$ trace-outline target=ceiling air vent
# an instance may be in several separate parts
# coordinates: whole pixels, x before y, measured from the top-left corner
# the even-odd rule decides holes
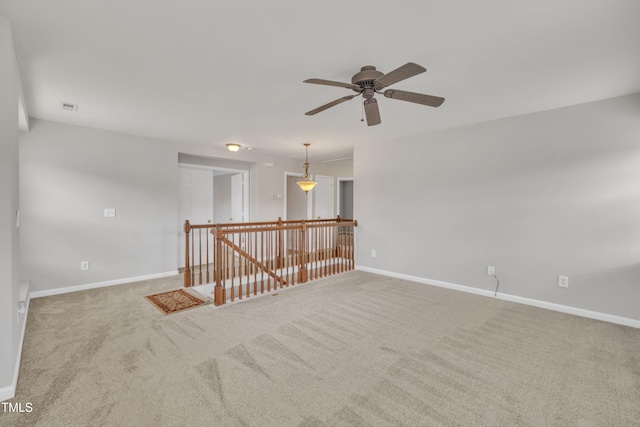
[[[77,104],[73,104],[64,102],[60,102],[61,109],[67,111],[72,112],[76,112],[78,108]]]

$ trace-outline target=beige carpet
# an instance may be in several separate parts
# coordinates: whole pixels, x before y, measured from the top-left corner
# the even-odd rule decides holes
[[[175,288],[181,277],[123,285],[32,300],[16,397],[10,402],[32,402],[33,412],[24,414],[0,413],[0,425],[33,426],[234,426],[449,425],[480,426],[640,426],[640,330],[405,281],[355,271],[223,308],[204,306],[165,317],[141,296]]]

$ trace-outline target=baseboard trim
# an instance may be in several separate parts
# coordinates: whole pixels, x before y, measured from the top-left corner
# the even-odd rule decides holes
[[[359,270],[372,273],[411,281],[450,289],[475,294],[541,308],[574,315],[603,321],[632,327],[640,329],[640,320],[637,320],[623,317],[559,304],[512,295],[498,292],[497,296],[491,291],[476,288],[468,286],[435,280],[414,276],[363,266],[356,266],[356,270]]]
[[[8,386],[0,388],[0,402],[13,398],[15,395],[15,386]]]
[[[100,282],[74,286],[31,292],[30,297],[35,298],[43,297],[80,291],[104,287],[129,283],[139,281],[168,277],[177,275],[180,273],[176,270],[174,271],[133,277]]]
[[[21,362],[22,350],[25,336],[27,320],[30,305],[29,282],[21,282],[20,287],[20,300],[24,300],[26,308],[22,322],[19,345],[13,374],[12,385],[0,388],[0,402],[13,398],[15,395]]]

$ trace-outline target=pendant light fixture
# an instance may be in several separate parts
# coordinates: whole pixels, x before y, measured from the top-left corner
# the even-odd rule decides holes
[[[305,143],[304,145],[306,149],[306,153],[304,165],[305,173],[303,177],[302,176],[303,180],[296,182],[299,187],[306,193],[312,189],[313,189],[316,184],[316,182],[310,180],[310,176],[308,172],[309,165],[308,158],[308,148],[310,145],[309,143]]]

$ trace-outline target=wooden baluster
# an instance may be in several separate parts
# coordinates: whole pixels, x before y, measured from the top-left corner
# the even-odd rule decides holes
[[[278,239],[277,250],[278,248],[277,256],[276,260],[278,268],[282,268],[283,259],[284,245],[284,230],[282,229],[283,225],[283,223],[281,217],[279,217],[278,220]]]
[[[210,283],[210,279],[209,270],[210,270],[209,265],[210,264],[209,259],[209,229],[207,228],[205,233],[206,239],[206,283]]]
[[[251,238],[253,245],[253,254],[252,256],[257,259],[258,258],[257,247],[257,236],[256,234],[252,232],[251,234]],[[254,264],[251,264],[253,272],[254,280],[254,296],[257,295],[257,271]]]
[[[222,291],[223,297],[222,295],[223,302],[221,303],[226,304],[227,298],[226,280],[225,269],[222,267],[224,251],[223,252],[222,247],[221,245],[219,252],[217,249],[215,253],[219,253],[218,257],[219,257],[221,268],[220,267],[221,272],[220,275],[221,279]],[[224,230],[220,229],[221,236],[225,236],[224,234]],[[226,250],[226,246],[225,244],[225,248]]]
[[[238,297],[241,301],[243,297],[242,286],[242,282],[239,270],[241,270],[241,259],[238,255],[238,267],[235,266],[236,256],[235,252],[232,252],[231,257],[232,255],[232,261],[233,265],[232,272],[234,279],[233,279],[235,284],[235,279],[237,274],[238,278]],[[234,233],[232,236],[232,240],[235,245],[236,243],[236,239],[239,234]]]
[[[337,274],[338,273],[337,264],[337,234],[336,236],[337,227],[333,226],[331,227],[332,255],[332,270],[333,274]]]
[[[315,269],[314,276],[315,280],[320,278],[320,230],[317,226],[315,229],[314,227],[315,234],[315,238],[313,256],[315,264],[314,271]]]
[[[284,253],[284,246],[285,248],[284,240],[285,234],[284,230],[281,231],[279,231],[278,241],[277,242],[278,246],[277,250],[276,261],[279,265],[280,271],[279,275],[283,280],[280,285],[280,288],[283,288],[285,285],[287,280],[286,273],[285,264],[286,258],[280,255]]]
[[[341,230],[339,234],[340,244],[339,255],[340,271],[341,273],[345,271],[344,264],[344,257],[345,241],[345,237],[344,230]]]
[[[328,275],[328,256],[327,251],[328,245],[327,228],[323,226],[323,236],[324,234],[323,243],[323,254],[324,262],[323,275],[326,276]]]
[[[299,264],[298,270],[299,274],[298,283],[305,283],[308,281],[307,266],[307,262],[306,237],[307,227],[306,223],[303,219],[302,222],[300,232],[300,250]]]
[[[265,245],[264,239],[264,235],[265,237],[264,231],[261,231],[260,238],[260,250],[261,260],[264,265],[265,263],[265,256],[264,243]],[[264,271],[265,270],[261,269],[261,294],[265,293],[264,292]]]
[[[287,286],[292,285],[294,280],[293,269],[294,268],[293,263],[293,257],[294,253],[291,251],[295,250],[293,242],[293,233],[291,230],[287,230],[287,237],[288,243],[287,247],[289,248],[289,254],[287,254],[287,272],[289,280],[288,281]]]
[[[350,269],[349,264],[351,241],[350,233],[352,228],[350,225],[349,227],[345,229],[345,231],[344,250],[343,254],[345,271],[349,271]]]
[[[298,228],[291,230],[292,234],[292,245],[294,246],[294,250],[292,254],[292,274],[293,272],[292,284],[300,283],[299,280],[299,275],[295,274],[296,270],[299,266],[300,246],[300,230]]]
[[[313,247],[311,252],[312,260],[311,269],[311,273],[312,279],[316,279],[318,278],[317,273],[317,244],[318,240],[317,235],[317,228],[313,228]]]
[[[332,275],[333,258],[332,255],[333,251],[332,232],[332,227],[326,226],[327,238],[327,249],[326,247],[328,261],[327,262],[327,274],[328,276]]]
[[[195,236],[195,232],[193,232],[191,238],[191,279],[192,287],[195,283],[195,253],[194,246]]]
[[[269,268],[273,270],[273,266],[271,258],[271,236],[272,232],[273,231],[269,230],[266,235],[267,236],[266,249],[266,255]],[[268,274],[267,277],[267,292],[271,292],[271,278]]]
[[[275,262],[276,253],[277,237],[277,230],[273,229],[270,233],[270,243],[269,247],[270,253],[270,261],[272,266],[272,270],[277,274],[277,266]],[[275,292],[278,288],[279,281],[274,278],[273,285],[273,289]]]
[[[324,258],[323,253],[323,249],[324,245],[323,238],[324,229],[320,227],[318,227],[319,233],[319,241],[318,245],[319,247],[318,251],[319,271],[319,278],[323,278],[323,262]]]
[[[283,283],[281,284],[281,288],[287,285],[287,279],[286,260],[286,256],[280,255],[285,253],[285,239],[286,235],[284,230],[281,231],[282,238],[282,242],[279,242],[278,254],[280,257],[281,262],[280,269],[281,273],[280,274],[283,279]]]
[[[224,295],[222,285],[222,240],[223,234],[219,223],[216,228],[215,245],[216,243],[215,253],[214,274],[215,278],[214,299],[214,304],[217,306],[221,305],[225,303],[224,299]]]
[[[290,235],[291,247],[290,259],[291,275],[291,286],[295,285],[296,281],[295,269],[297,266],[297,255],[298,251],[297,244],[297,230],[289,230]]]
[[[249,298],[251,293],[250,292],[250,273],[249,262],[247,258],[243,256],[244,260],[244,267],[246,279],[246,297]],[[248,236],[246,234],[244,239],[245,243],[245,248],[250,250],[250,244],[248,240]]]
[[[189,251],[190,241],[190,236],[191,226],[188,219],[186,220],[184,225],[185,239],[185,262],[183,282],[184,282],[184,287],[191,287],[192,285],[191,279],[190,262],[190,255]]]
[[[340,260],[339,256],[340,252],[340,228],[338,227],[334,227],[334,265],[335,271],[338,275],[340,272]]]
[[[351,229],[350,240],[350,270],[353,270],[355,267],[354,255],[355,251],[354,249],[355,233],[355,227],[357,227],[357,221],[354,221],[354,225],[349,229]]]
[[[201,285],[203,280],[202,267],[202,228],[198,228],[198,238],[199,242],[198,247],[199,251],[198,257],[199,255],[199,285]]]
[[[283,259],[282,257],[283,265],[282,276],[285,282],[285,286],[289,286],[290,281],[288,278],[288,269],[287,260],[288,256],[286,251],[289,249],[287,241],[288,236],[288,232],[285,230],[283,230],[283,239],[282,252],[284,255]]]
[[[244,298],[244,292],[242,276],[243,263],[243,259],[241,255],[239,254],[237,255],[238,259],[238,263],[237,272],[239,282],[238,287],[238,291],[239,297],[240,299]],[[237,245],[241,247],[241,234],[239,233],[236,235],[238,236],[238,240]]]
[[[328,259],[328,274],[329,276],[333,274],[333,260],[334,262],[333,255],[334,251],[333,242],[333,227],[327,226],[328,243],[327,247]]]
[[[236,295],[236,289],[235,284],[233,278],[233,253],[227,248],[225,255],[227,258],[227,267],[225,271],[227,272],[227,280],[229,280],[231,284],[231,302],[235,301]]]

